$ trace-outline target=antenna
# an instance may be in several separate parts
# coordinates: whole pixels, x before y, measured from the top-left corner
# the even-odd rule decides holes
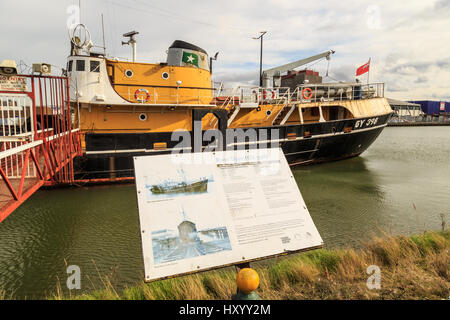
[[[104,55],[106,59],[106,48],[105,35],[104,20],[103,12],[101,16],[102,20],[102,27],[103,41]]]
[[[79,21],[78,25],[81,25],[82,24],[81,19],[82,18],[81,11],[81,0],[78,1],[79,5]],[[79,37],[81,40],[81,29],[79,32]],[[75,33],[74,34],[75,36]]]
[[[79,24],[81,24],[81,0],[79,0]]]

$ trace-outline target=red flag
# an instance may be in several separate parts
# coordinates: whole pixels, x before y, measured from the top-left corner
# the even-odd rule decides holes
[[[369,61],[365,64],[359,67],[356,72],[356,76],[359,76],[365,73],[369,72],[370,64],[370,58]]]

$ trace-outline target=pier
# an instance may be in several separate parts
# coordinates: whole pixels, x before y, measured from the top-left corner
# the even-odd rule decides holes
[[[8,78],[6,84],[7,90],[0,90],[0,223],[5,219],[16,209],[42,186],[47,186],[73,183],[74,179],[73,158],[82,154],[80,135],[79,129],[72,129],[72,119],[70,107],[68,78],[64,77],[25,75],[20,75]]]

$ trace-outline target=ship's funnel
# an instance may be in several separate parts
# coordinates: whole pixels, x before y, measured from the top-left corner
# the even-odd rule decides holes
[[[209,65],[208,56],[205,50],[192,44],[179,40],[177,40],[169,47],[167,60],[167,64],[173,66],[186,66],[199,68],[209,70]]]

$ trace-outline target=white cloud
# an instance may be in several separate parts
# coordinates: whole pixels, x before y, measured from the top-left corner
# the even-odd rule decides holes
[[[353,80],[356,68],[372,57],[370,77],[374,81],[386,82],[387,94],[392,97],[406,100],[417,99],[450,99],[450,2],[446,0],[430,1],[414,0],[406,1],[315,1],[277,0],[181,1],[106,0],[90,1],[82,0],[82,21],[90,28],[95,44],[102,44],[100,14],[104,13],[108,51],[112,56],[130,57],[130,47],[121,45],[121,34],[135,29],[141,32],[138,38],[138,58],[150,62],[164,61],[166,48],[177,38],[197,44],[212,54],[220,50],[219,60],[214,64],[215,78],[233,82],[257,81],[259,64],[259,41],[251,39],[262,31],[268,31],[264,43],[264,66],[269,67],[282,64],[331,49],[337,50],[330,63],[330,77],[342,80]],[[77,4],[79,0],[43,0],[39,1],[11,0],[1,0],[0,5],[0,59],[24,60],[29,64],[42,61],[63,66],[69,50],[69,41],[65,27],[68,16],[66,10],[69,5]],[[313,66],[317,70],[325,74],[327,65],[325,61]]]

